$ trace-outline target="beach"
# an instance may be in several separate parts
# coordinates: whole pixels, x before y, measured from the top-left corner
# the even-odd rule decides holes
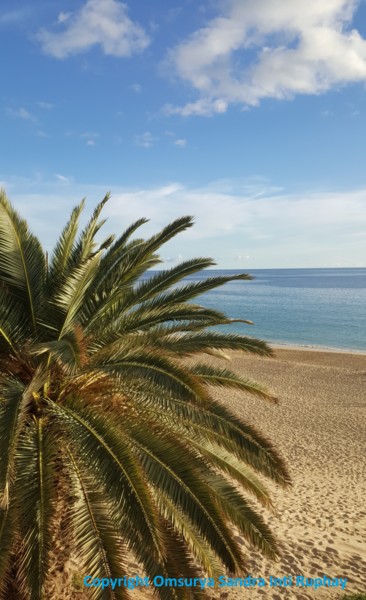
[[[270,562],[248,549],[248,571],[255,577],[264,577],[267,582],[266,588],[223,588],[220,598],[267,598],[324,599],[337,598],[344,593],[366,591],[366,355],[324,351],[276,348],[274,358],[267,359],[232,353],[230,367],[241,373],[266,384],[279,399],[279,405],[272,405],[255,398],[232,391],[225,391],[225,404],[237,414],[248,420],[272,439],[288,463],[294,486],[285,490],[272,488],[276,514],[267,518],[280,544],[281,556],[277,563]],[[296,577],[321,578],[325,575],[329,578],[347,578],[346,590],[342,592],[341,587],[295,587]],[[292,577],[292,586],[268,588],[269,576],[279,578]],[[216,398],[223,401],[222,392],[215,392]]]
[[[254,552],[238,537],[247,557],[248,572],[255,578],[265,578],[266,587],[228,587],[208,589],[208,598],[224,600],[254,599],[338,599],[345,593],[366,591],[366,463],[365,452],[366,430],[366,355],[325,351],[276,348],[274,358],[260,358],[233,352],[228,366],[240,373],[267,385],[280,401],[277,405],[231,390],[214,390],[215,397],[244,419],[254,425],[273,441],[288,463],[293,483],[291,488],[279,489],[269,483],[276,512],[272,516],[267,510],[262,513],[278,539],[281,556],[277,562],[267,561],[258,552]],[[81,584],[82,575],[77,568],[77,557],[73,558],[63,575],[55,585],[54,593],[56,598],[89,598],[87,591],[82,585],[78,590],[66,590],[65,580],[76,572]],[[313,588],[296,586],[297,578],[316,579],[326,576],[330,581],[347,578],[345,591],[339,586]],[[153,598],[152,589],[138,588],[131,592],[134,598]],[[286,587],[269,587],[270,577],[286,579],[292,584]],[[145,576],[137,564],[130,560],[127,574]],[[207,361],[223,366],[223,361],[210,357]]]

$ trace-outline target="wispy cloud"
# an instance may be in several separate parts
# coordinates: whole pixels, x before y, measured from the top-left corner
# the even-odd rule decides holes
[[[70,177],[60,174],[55,174],[55,177],[59,182],[64,183],[71,183],[73,179]]]
[[[91,131],[89,133],[88,131],[80,134],[80,138],[84,140],[86,145],[92,147],[96,145],[97,141],[100,136],[99,133]]]
[[[105,216],[109,217],[104,233],[120,231],[129,223],[144,215],[150,219],[141,232],[143,236],[152,234],[175,218],[184,214],[193,214],[196,225],[171,242],[162,255],[173,262],[177,256],[208,255],[218,259],[218,266],[232,268],[245,260],[245,268],[266,267],[366,266],[366,189],[342,191],[305,191],[289,194],[259,179],[240,182],[220,181],[198,188],[189,187],[176,183],[148,188],[130,189],[112,188],[112,197],[105,209]],[[86,195],[88,199],[88,214],[110,186],[91,186],[63,180],[68,176],[57,174],[52,183],[44,181],[38,175],[31,181],[19,178],[15,180],[5,177],[10,198],[49,248],[53,246],[60,229],[60,223],[76,202]],[[63,186],[67,184],[68,194],[63,193]]]
[[[57,21],[59,24],[62,23],[66,22],[70,17],[73,14],[69,12],[69,13],[62,12],[58,14]]]
[[[177,139],[173,142],[174,144],[175,145],[181,148],[185,148],[187,144],[187,140],[183,138],[179,138],[181,139]]]
[[[28,111],[23,107],[17,108],[19,109],[7,108],[6,111],[7,115],[14,118],[17,118],[34,122],[37,120],[35,116]]]
[[[263,98],[289,99],[299,94],[321,94],[333,88],[350,83],[366,81],[366,41],[359,32],[351,27],[352,19],[361,0],[298,0],[294,2],[279,0],[220,0],[221,13],[170,51],[167,62],[169,69],[193,87],[197,93],[197,100],[180,107],[168,105],[164,109],[168,114],[195,115],[209,115],[225,112],[230,104],[257,106]]]
[[[325,109],[321,111],[321,115],[324,117],[330,117],[334,116],[334,112],[328,109]]]
[[[37,136],[41,138],[48,139],[46,138],[50,138],[50,135],[46,132],[42,130],[38,130],[37,132]]]
[[[138,83],[134,83],[130,85],[131,90],[132,90],[136,93],[140,93],[142,89],[142,85]]]
[[[149,39],[142,27],[128,16],[126,5],[116,0],[87,0],[80,9],[72,13],[59,13],[57,27],[52,30],[43,29],[39,32],[38,37],[44,52],[58,59],[63,59],[73,55],[88,51],[91,47],[99,45],[105,54],[120,57],[128,57],[145,49],[149,44]]]
[[[136,135],[134,139],[135,144],[140,147],[149,148],[153,145],[156,140],[156,138],[150,133],[152,132],[147,131],[142,134]]]
[[[43,101],[39,101],[38,103],[37,101],[37,105],[41,108],[46,110],[50,110],[54,108],[54,105],[52,103]]]

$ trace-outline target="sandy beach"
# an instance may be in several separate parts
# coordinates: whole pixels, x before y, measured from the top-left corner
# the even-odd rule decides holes
[[[277,349],[275,359],[264,359],[232,354],[231,367],[241,373],[266,384],[280,400],[279,405],[273,406],[251,397],[233,392],[225,392],[225,402],[232,410],[248,419],[274,441],[288,462],[294,486],[287,490],[273,490],[273,496],[277,513],[270,521],[281,547],[281,559],[276,563],[270,563],[256,553],[248,552],[248,564],[252,575],[256,577],[281,577],[303,575],[309,578],[327,576],[331,578],[348,578],[345,592],[338,587],[313,589],[309,588],[228,588],[220,596],[229,600],[246,597],[251,599],[262,598],[326,599],[337,598],[342,594],[366,590],[366,355],[309,350]]]
[[[345,593],[366,592],[366,374],[366,355],[282,348],[277,350],[274,358],[266,359],[232,353],[230,367],[247,376],[266,384],[280,400],[277,406],[234,391],[216,392],[216,397],[271,438],[288,462],[293,482],[293,487],[285,490],[272,488],[276,515],[264,514],[279,542],[282,557],[275,563],[263,559],[259,553],[246,549],[248,569],[252,576],[265,578],[268,584],[270,576],[281,578],[301,576],[310,577],[348,578],[345,592],[338,587],[313,589],[296,587],[232,588],[214,589],[207,595],[213,599],[236,600],[246,598],[253,600],[267,598],[272,600],[289,599],[338,599]],[[58,598],[89,597],[82,587],[68,595],[65,588],[57,594],[59,581],[54,592]],[[153,598],[152,591],[141,588],[132,591],[133,598]],[[129,574],[141,573],[136,564],[130,563]],[[222,361],[212,358],[208,360],[222,365]],[[69,563],[69,578],[73,573],[73,566]]]

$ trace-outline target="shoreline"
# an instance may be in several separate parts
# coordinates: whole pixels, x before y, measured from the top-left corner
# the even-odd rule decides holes
[[[323,346],[311,345],[291,344],[276,342],[271,342],[265,340],[268,345],[275,350],[301,351],[318,352],[322,353],[343,354],[360,355],[366,357],[366,350],[353,349],[349,348],[338,348]]]

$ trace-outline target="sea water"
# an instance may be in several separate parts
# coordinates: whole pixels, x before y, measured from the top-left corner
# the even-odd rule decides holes
[[[252,320],[256,325],[250,326],[238,323],[217,328],[228,332],[245,334],[274,343],[281,344],[363,351],[366,351],[366,268],[348,269],[288,269],[252,270],[247,271],[255,278],[251,281],[234,281],[200,296],[196,301],[203,305],[223,311],[230,317]],[[208,276],[237,274],[246,270],[239,271],[229,270],[206,270],[201,273],[187,278],[186,281],[196,281]]]

